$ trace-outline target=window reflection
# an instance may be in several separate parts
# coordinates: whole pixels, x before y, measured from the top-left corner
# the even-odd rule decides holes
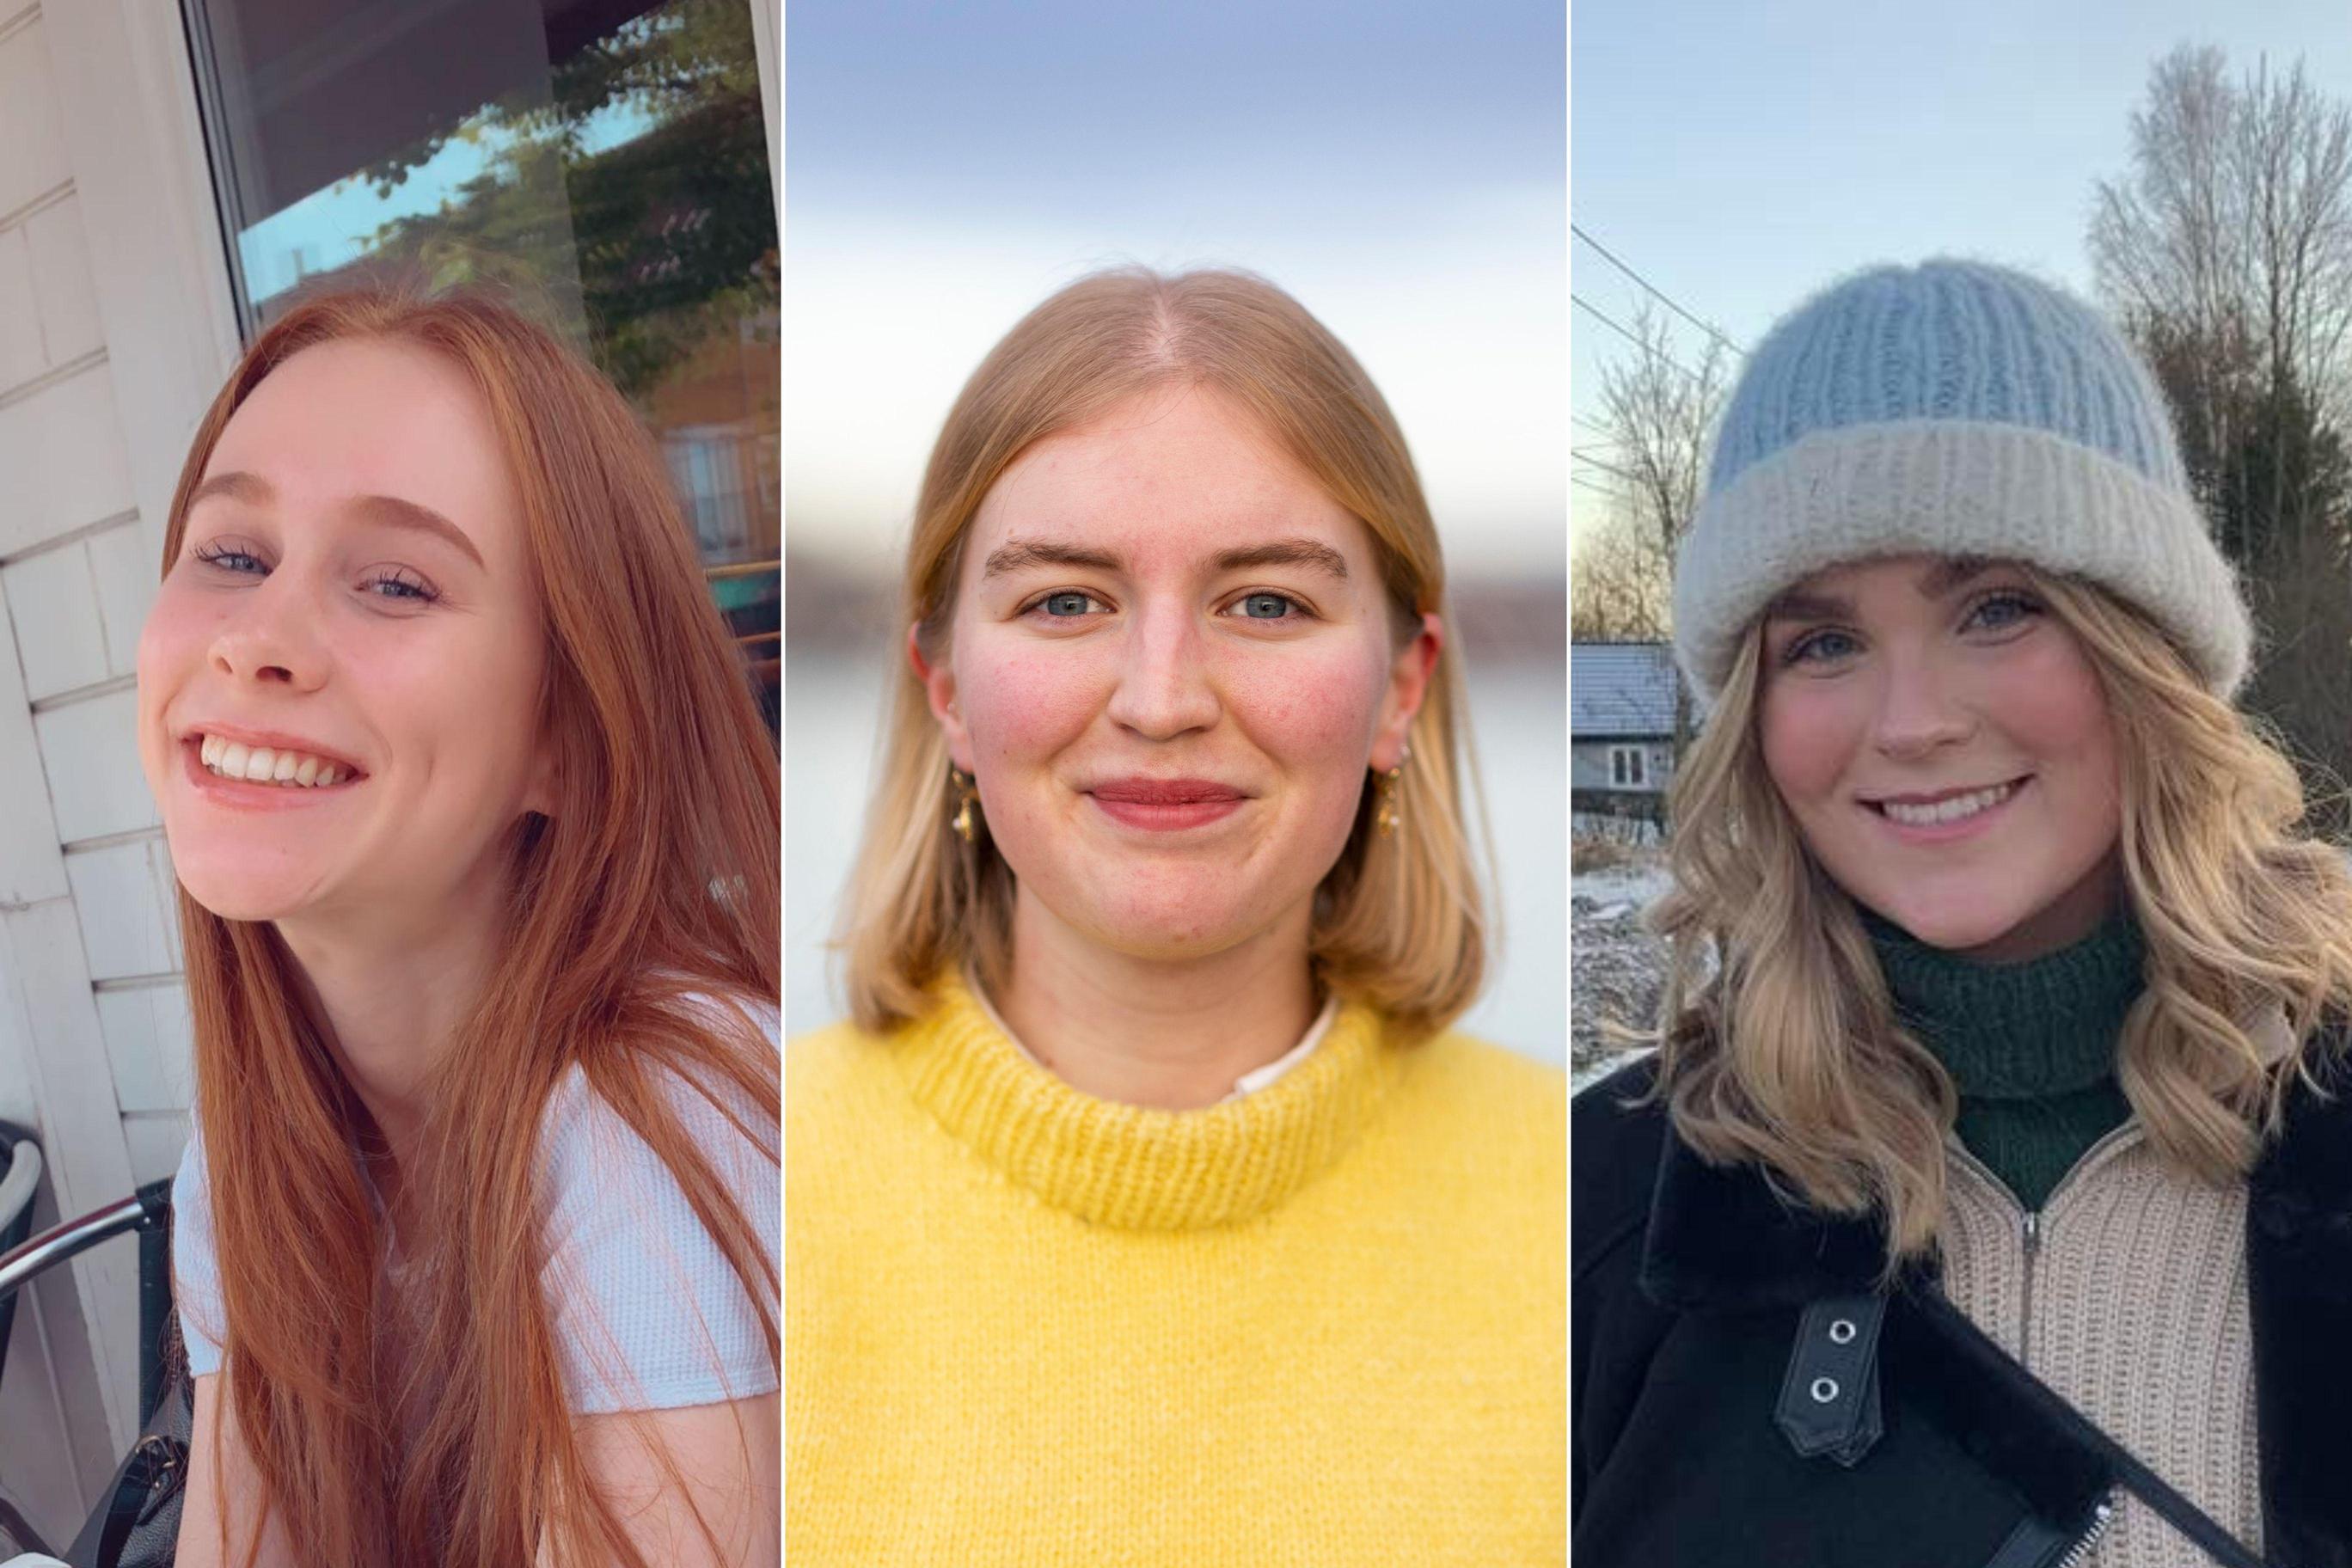
[[[186,0],[241,317],[249,333],[279,314],[305,284],[382,269],[502,287],[579,345],[628,395],[661,442],[719,605],[740,641],[775,729],[779,675],[779,258],[751,17],[746,0],[674,0],[662,5],[593,0]]]

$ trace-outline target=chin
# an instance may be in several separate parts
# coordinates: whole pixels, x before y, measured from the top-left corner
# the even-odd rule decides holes
[[[200,857],[183,861],[175,857],[174,868],[181,888],[201,907],[220,919],[250,922],[274,921],[299,911],[310,901],[308,883],[281,876],[256,875],[251,868],[208,867]]]
[[[1942,951],[1963,952],[1993,943],[2017,928],[2022,916],[2009,910],[1906,908],[1897,900],[1873,907],[1917,940]]]

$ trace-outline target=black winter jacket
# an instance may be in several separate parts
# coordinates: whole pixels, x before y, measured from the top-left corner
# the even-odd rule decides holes
[[[1875,1348],[1879,1433],[1861,1455],[1801,1457],[1778,1424],[1803,1310],[1822,1299],[1870,1294],[1885,1254],[1879,1226],[1782,1204],[1755,1166],[1710,1167],[1674,1137],[1663,1107],[1626,1108],[1652,1081],[1643,1062],[1579,1094],[1572,1104],[1571,1485],[1572,1562],[1585,1568],[2055,1568],[2078,1552],[2118,1485],[2109,1461],[2048,1412],[2020,1373],[1955,1330],[1958,1314],[1922,1270],[1888,1297]],[[2250,1176],[2246,1248],[2266,1559],[2284,1568],[2352,1568],[2352,1082],[2326,1100],[2297,1090],[2283,1132]]]

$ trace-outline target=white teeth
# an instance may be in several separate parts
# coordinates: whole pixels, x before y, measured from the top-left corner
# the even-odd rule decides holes
[[[1945,824],[1973,816],[2005,801],[2018,786],[2012,783],[1953,797],[1928,805],[1911,805],[1889,801],[1880,803],[1880,807],[1891,819],[1905,825],[1921,826]]]
[[[199,758],[208,770],[225,778],[299,787],[325,787],[349,776],[350,770],[305,753],[266,747],[254,747],[212,736],[202,737]]]

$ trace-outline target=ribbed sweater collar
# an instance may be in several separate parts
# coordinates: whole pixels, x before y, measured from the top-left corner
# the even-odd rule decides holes
[[[935,984],[931,1011],[894,1037],[893,1051],[916,1097],[940,1126],[1013,1183],[1087,1221],[1123,1229],[1172,1231],[1231,1225],[1273,1210],[1335,1163],[1372,1119],[1400,1071],[1399,1052],[1386,1046],[1378,1016],[1363,1006],[1344,1005],[1318,1049],[1279,1080],[1239,1100],[1198,1110],[1172,1111],[1123,1105],[1086,1096],[1024,1057],[956,976]]]
[[[1864,910],[1864,918],[1900,1016],[1945,1065],[1964,1100],[2031,1100],[2089,1089],[2111,1076],[2124,1018],[2143,988],[2144,943],[2128,912],[2118,912],[2080,942],[2035,960],[2003,966],[1974,963],[1921,942],[1893,924]]]

